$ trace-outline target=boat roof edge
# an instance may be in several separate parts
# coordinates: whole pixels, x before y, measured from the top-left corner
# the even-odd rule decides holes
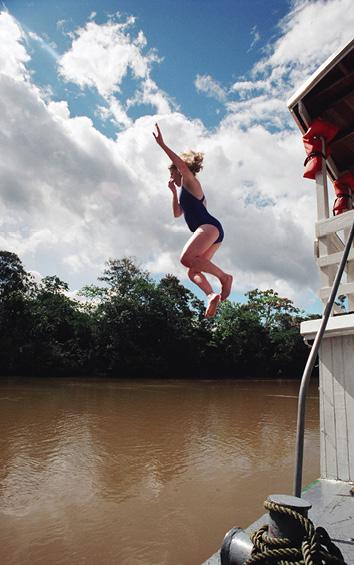
[[[313,87],[351,50],[354,46],[354,37],[346,45],[342,47],[328,58],[305,82],[302,86],[298,88],[288,101],[287,104],[288,109],[291,110]]]

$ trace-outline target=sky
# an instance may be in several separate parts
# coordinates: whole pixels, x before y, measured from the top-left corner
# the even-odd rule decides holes
[[[288,111],[287,100],[324,61],[353,37],[354,13],[350,0],[125,0],[10,0],[0,3],[0,248],[17,253],[28,271],[38,278],[55,274],[68,283],[73,294],[87,284],[96,284],[108,259],[131,256],[157,280],[169,272],[198,294],[179,262],[179,255],[190,234],[182,218],[174,219],[171,210],[171,194],[167,186],[169,160],[155,143],[152,132],[157,121],[168,145],[177,153],[190,149],[205,152],[204,167],[199,177],[207,198],[209,211],[222,222],[226,236],[214,260],[236,278],[231,299],[243,302],[247,290],[272,288],[309,313],[322,310],[317,296],[319,277],[313,255],[316,207],[314,182],[302,178],[304,155],[301,136]]]

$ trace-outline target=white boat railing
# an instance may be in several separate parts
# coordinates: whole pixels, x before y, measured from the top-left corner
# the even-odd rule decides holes
[[[298,405],[297,428],[296,435],[295,469],[294,492],[294,496],[301,497],[304,439],[305,408],[306,404],[306,398],[308,386],[312,372],[317,356],[323,335],[325,331],[329,317],[330,317],[340,284],[341,280],[353,242],[354,236],[354,221],[348,235],[347,240],[342,257],[337,270],[327,303],[324,310],[321,323],[310,352],[304,371],[301,382]]]

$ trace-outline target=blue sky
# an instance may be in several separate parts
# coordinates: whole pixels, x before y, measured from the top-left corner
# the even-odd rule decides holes
[[[250,288],[273,288],[309,312],[321,310],[316,296],[319,280],[312,253],[316,208],[313,184],[302,178],[303,149],[300,136],[289,115],[286,100],[326,58],[352,38],[354,19],[351,0],[189,0],[59,1],[13,0],[3,3],[0,15],[0,117],[3,134],[0,138],[0,247],[17,252],[27,268],[39,276],[56,274],[69,283],[72,292],[97,279],[107,258],[132,255],[157,277],[172,271],[186,284],[185,273],[178,260],[180,252],[189,234],[183,222],[172,218],[167,169],[168,161],[153,141],[153,124],[158,121],[170,146],[177,151],[194,148],[205,152],[204,169],[200,176],[210,211],[222,221],[227,236],[217,258],[221,266],[235,274],[236,283],[232,297],[239,301]]]
[[[196,74],[212,76],[215,81],[223,85],[231,85],[239,77],[247,75],[269,43],[279,35],[278,22],[288,13],[290,4],[287,0],[182,0],[103,1],[91,0],[79,1],[61,0],[57,2],[12,0],[6,4],[10,11],[27,30],[35,33],[46,42],[30,41],[30,47],[33,51],[30,68],[34,70],[36,82],[44,86],[49,83],[54,88],[53,97],[59,100],[65,96],[71,101],[71,114],[89,113],[95,119],[94,111],[97,100],[95,93],[85,91],[85,99],[78,98],[73,84],[64,84],[58,80],[51,50],[44,48],[52,45],[58,57],[71,47],[71,38],[65,35],[86,24],[90,18],[99,25],[104,25],[109,20],[121,23],[131,16],[135,17],[135,24],[131,26],[131,33],[142,28],[148,44],[147,49],[155,49],[162,62],[153,66],[153,75],[160,88],[170,95],[183,113],[191,119],[202,119],[206,127],[216,127],[225,113],[225,109],[215,98],[205,97],[202,101],[194,85]],[[134,83],[127,75],[122,84],[121,97],[128,97],[134,91]],[[130,111],[135,119],[152,109],[141,106]],[[97,127],[103,126],[96,120]]]
[[[265,2],[261,0],[183,0],[178,3],[174,0],[106,1],[98,4],[97,0],[48,2],[35,0],[27,2],[17,0],[5,4],[28,33],[35,33],[42,41],[28,37],[31,60],[29,67],[34,73],[35,82],[45,87],[49,84],[53,90],[53,100],[69,100],[71,115],[89,115],[97,127],[107,135],[115,137],[117,129],[97,118],[95,111],[98,101],[97,93],[88,88],[83,91],[73,83],[64,83],[58,76],[53,59],[58,58],[70,48],[72,40],[68,35],[91,20],[101,26],[109,22],[125,22],[132,15],[136,20],[129,29],[132,35],[142,28],[147,41],[146,51],[154,49],[161,62],[153,65],[152,74],[160,89],[168,93],[177,108],[191,119],[201,119],[208,128],[216,127],[225,115],[225,108],[221,101],[211,96],[201,97],[195,87],[196,75],[211,76],[215,82],[227,88],[239,77],[246,76],[265,50],[269,42],[279,36],[278,22],[287,14],[290,5],[287,0],[276,0]],[[121,85],[120,98],[126,100],[134,91],[136,84],[128,70]],[[151,106],[141,105],[130,110],[129,115],[134,119],[152,111]]]

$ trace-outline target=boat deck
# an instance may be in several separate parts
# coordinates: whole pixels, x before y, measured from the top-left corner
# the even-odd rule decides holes
[[[351,493],[352,483],[322,479],[319,479],[303,490],[302,497],[313,505],[309,512],[309,517],[316,527],[321,526],[326,529],[331,539],[341,551],[345,560],[348,565],[354,565],[354,497]],[[265,514],[245,530],[250,535],[261,526],[267,523],[267,514]],[[221,565],[219,552],[218,552],[202,564],[204,565]]]

